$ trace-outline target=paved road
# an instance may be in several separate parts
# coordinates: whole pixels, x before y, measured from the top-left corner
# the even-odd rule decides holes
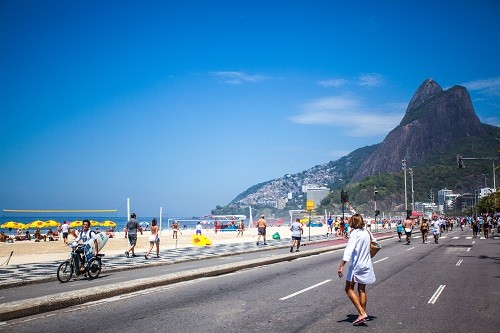
[[[204,248],[191,248],[163,251],[160,260],[146,260],[140,257],[127,259],[123,256],[105,257],[102,277],[93,281],[79,277],[69,283],[63,284],[56,282],[56,271],[58,263],[45,263],[4,267],[1,274],[3,291],[0,296],[3,305],[0,309],[0,321],[58,309],[73,305],[157,286],[203,277],[224,274],[242,269],[288,260],[290,256],[305,256],[325,251],[337,247],[343,247],[346,241],[329,236],[324,235],[312,237],[304,237],[307,251],[292,254],[285,250],[290,244],[290,239],[270,240],[267,246],[245,243],[215,246]],[[74,295],[73,290],[86,287],[87,293]],[[390,232],[377,237],[392,237],[394,233]]]
[[[392,239],[383,241],[383,249],[374,261],[378,281],[369,288],[369,313],[371,317],[368,327],[352,327],[351,322],[356,313],[343,292],[343,280],[339,280],[335,273],[342,251],[329,251],[319,255],[290,259],[274,264],[213,277],[197,279],[135,292],[44,314],[9,321],[3,324],[0,329],[7,332],[39,332],[40,327],[50,327],[53,332],[67,332],[74,329],[63,324],[81,321],[82,316],[92,318],[86,325],[88,329],[103,332],[134,332],[139,329],[154,332],[191,332],[199,330],[206,332],[224,331],[229,332],[324,332],[338,331],[347,332],[361,329],[374,332],[388,331],[405,332],[464,332],[495,331],[499,324],[497,312],[499,296],[498,281],[499,239],[470,239],[468,233],[455,230],[441,239],[440,244],[421,244],[416,237],[408,247]]]

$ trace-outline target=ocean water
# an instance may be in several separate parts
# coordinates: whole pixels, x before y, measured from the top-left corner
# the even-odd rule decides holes
[[[54,220],[62,224],[65,221],[71,222],[74,221],[80,221],[86,219],[102,222],[106,220],[110,220],[116,223],[115,231],[123,231],[128,220],[125,216],[101,215],[82,214],[46,213],[41,214],[5,213],[0,218],[0,224],[10,221],[19,222],[24,224],[28,224],[34,221],[41,220],[41,221]],[[178,221],[180,229],[195,229],[198,222],[201,222],[204,229],[214,228],[214,223],[212,219],[206,218],[166,217],[162,217],[161,222],[161,230],[168,230],[174,220]],[[138,216],[137,219],[140,223],[148,224],[150,225],[153,218],[156,218],[158,225],[160,225],[160,217],[142,217]],[[249,225],[249,219],[245,219],[245,225]],[[0,229],[8,234],[9,233],[8,229]],[[107,229],[106,227],[99,227],[100,231]],[[49,228],[40,230],[42,233],[46,232]],[[229,221],[223,221],[223,225],[229,224]],[[11,230],[12,234],[17,230]],[[97,227],[91,227],[91,229],[95,229]]]

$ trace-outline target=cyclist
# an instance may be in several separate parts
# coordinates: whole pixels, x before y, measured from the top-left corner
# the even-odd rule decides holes
[[[83,226],[77,236],[76,241],[80,243],[80,244],[75,252],[75,256],[74,258],[75,262],[75,266],[82,272],[85,268],[85,263],[86,259],[84,253],[89,252],[90,248],[89,242],[96,236],[96,233],[90,229],[90,221],[87,219],[83,221]]]

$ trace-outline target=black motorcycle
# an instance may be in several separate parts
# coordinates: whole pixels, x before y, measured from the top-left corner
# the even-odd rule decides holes
[[[62,283],[68,282],[72,278],[73,274],[79,275],[83,275],[87,276],[91,279],[97,278],[101,272],[102,267],[102,263],[101,259],[105,254],[97,254],[96,256],[92,256],[88,261],[86,258],[84,251],[85,244],[78,244],[77,242],[73,242],[68,245],[71,247],[71,253],[69,259],[65,261],[60,264],[57,270],[57,276],[58,280]]]

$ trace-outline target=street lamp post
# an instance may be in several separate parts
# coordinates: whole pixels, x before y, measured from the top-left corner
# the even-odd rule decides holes
[[[375,221],[375,232],[378,232],[377,215],[378,217],[379,213],[377,210],[377,198],[378,190],[376,186],[374,186],[374,203]]]
[[[413,179],[413,168],[409,168],[409,172],[411,177],[411,207],[413,213],[414,209],[414,196]]]
[[[407,214],[408,207],[407,204],[407,178],[406,173],[407,167],[406,169],[407,163],[407,157],[405,157],[402,161],[402,168],[404,171],[404,192],[405,210],[405,214]]]
[[[348,202],[348,196],[347,192],[343,189],[341,192],[342,211],[342,220],[341,222],[343,225],[344,221],[344,211],[345,203]]]

